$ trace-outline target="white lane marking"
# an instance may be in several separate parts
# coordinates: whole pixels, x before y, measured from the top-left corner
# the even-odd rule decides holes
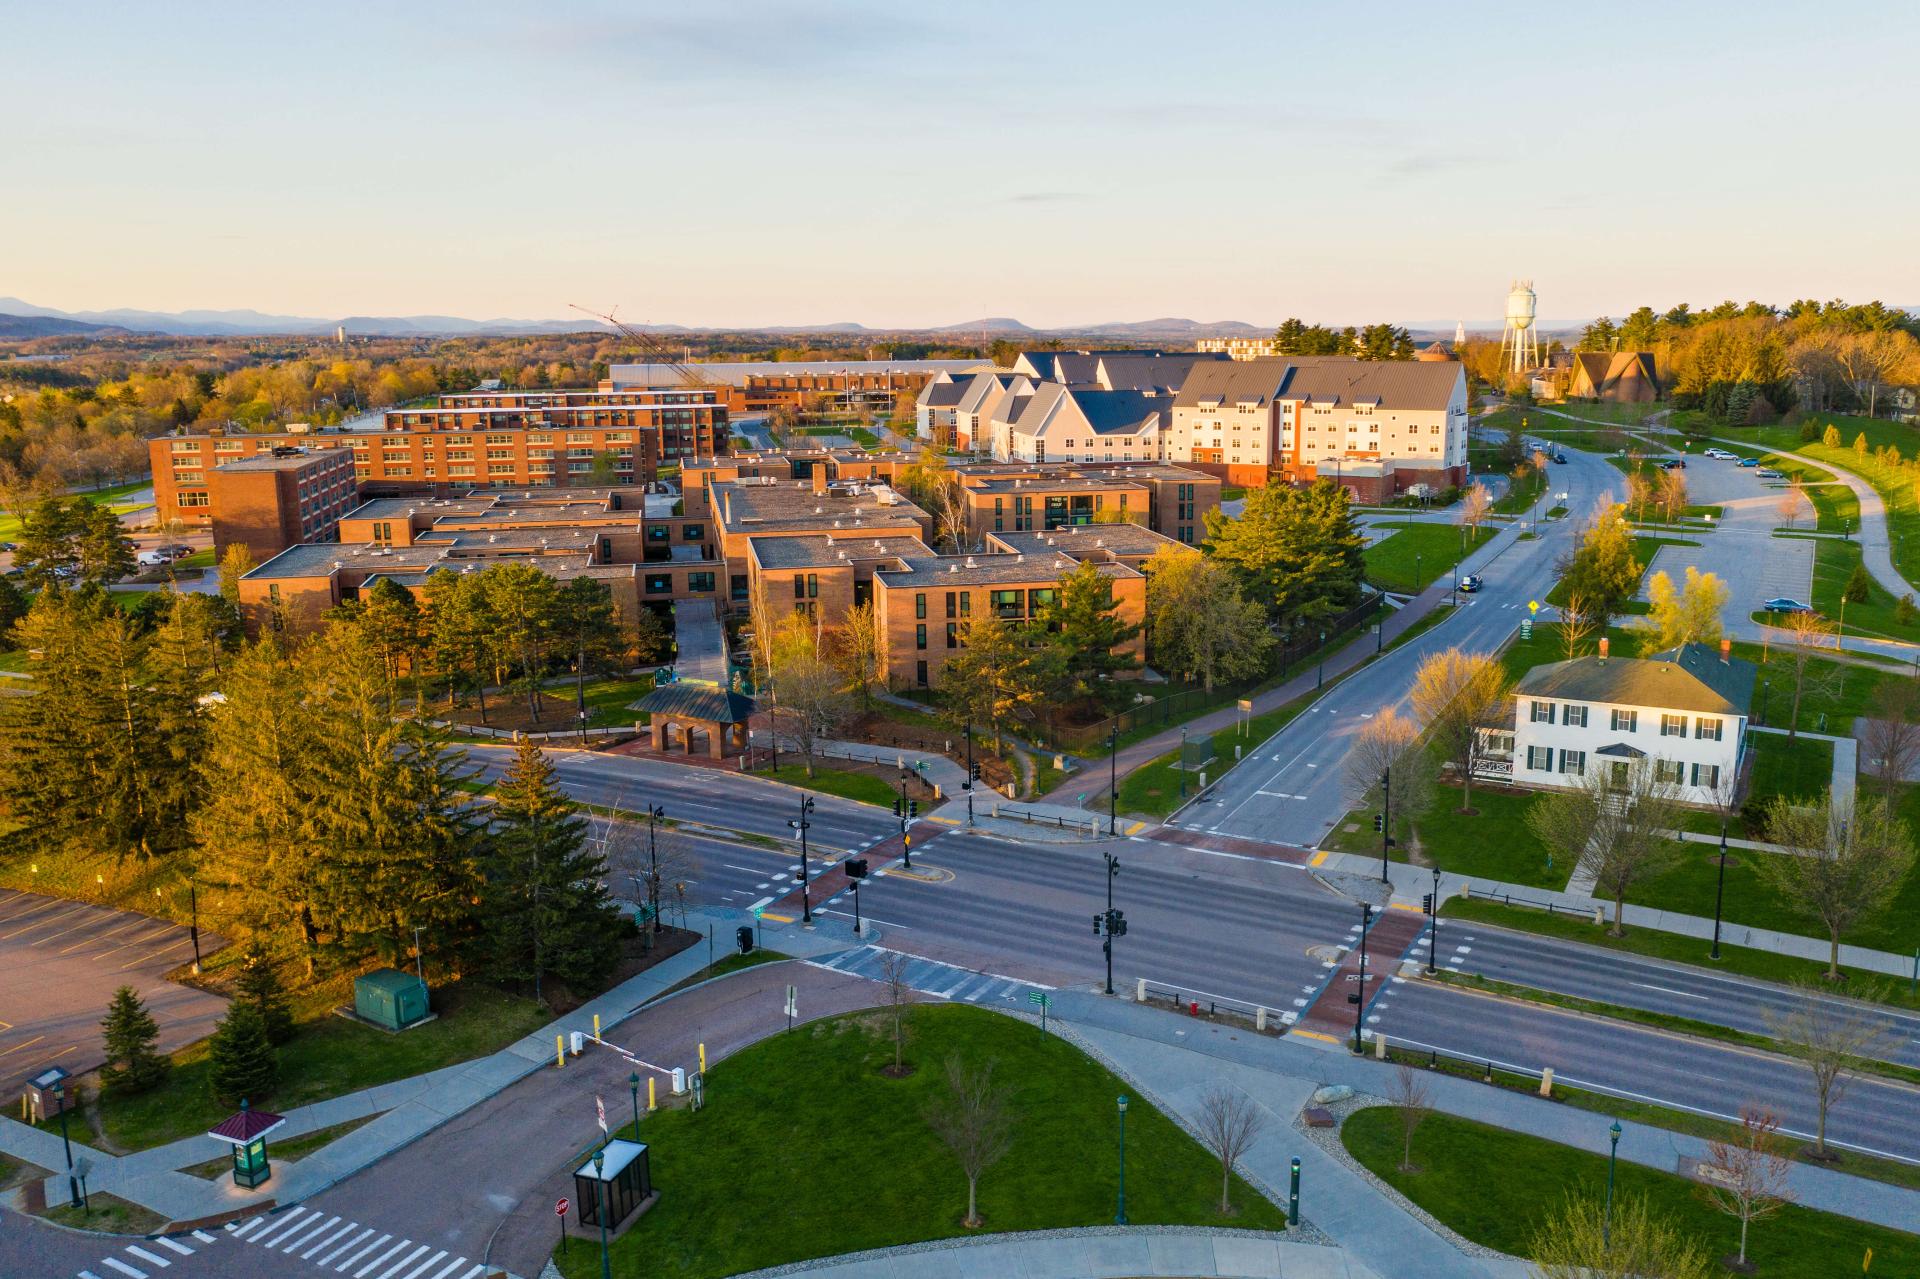
[[[102,1264],[119,1271],[126,1275],[131,1279],[148,1279],[147,1273],[110,1257],[103,1259]]]
[[[462,1279],[477,1279],[482,1273],[485,1268],[483,1264],[476,1264],[473,1268],[462,1277]]]
[[[358,1222],[347,1221],[337,1230],[329,1232],[328,1228],[323,1228],[319,1237],[310,1240],[308,1246],[300,1255],[302,1260],[311,1259],[322,1249],[341,1240],[358,1227]]]
[[[249,1240],[254,1243],[264,1243],[268,1237],[291,1226],[305,1217],[309,1211],[303,1207],[293,1207],[276,1218],[270,1218],[274,1223]]]
[[[167,1268],[172,1264],[169,1260],[135,1245],[130,1245],[125,1248],[125,1251],[141,1260],[161,1268]]]
[[[341,1254],[370,1237],[374,1232],[372,1228],[361,1228],[361,1233],[337,1247],[332,1251],[316,1259],[314,1265],[321,1267],[325,1267]]]
[[[1671,995],[1695,999],[1710,1002],[1709,996],[1638,982],[1630,982],[1629,984],[1637,987]]]
[[[244,1238],[248,1233],[269,1220],[268,1216],[262,1215],[250,1219],[237,1225],[229,1224],[226,1229],[234,1234],[236,1238]]]
[[[290,1253],[296,1248],[312,1242],[316,1236],[323,1233],[342,1219],[337,1216],[323,1220],[317,1212],[303,1228],[292,1233],[275,1242],[274,1247],[283,1252]]]
[[[187,1256],[194,1255],[195,1250],[180,1244],[171,1238],[159,1237],[151,1240],[151,1241],[167,1248],[180,1255]]]
[[[424,1272],[448,1256],[447,1250],[440,1250],[416,1269],[408,1273],[405,1279],[419,1279]]]
[[[391,1279],[430,1250],[430,1245],[419,1245],[414,1252],[381,1274],[380,1279]],[[403,1241],[402,1248],[412,1241]]]
[[[383,1233],[371,1243],[358,1250],[335,1267],[336,1273],[343,1272],[362,1257],[388,1241],[393,1236]]]
[[[773,896],[765,896],[752,903],[748,908],[750,912],[760,909],[773,901]]]
[[[864,924],[876,924],[906,930],[911,930],[911,926],[895,923],[890,923],[862,912],[861,918]],[[815,907],[815,914],[823,914],[838,915],[849,919],[854,917],[851,912],[829,909],[824,906]],[[837,897],[829,900],[837,900]]]
[[[193,1237],[203,1243],[211,1243],[216,1242],[216,1237],[205,1233],[199,1230],[194,1230],[192,1233]]]
[[[408,1246],[411,1240],[401,1239],[394,1246],[378,1256],[361,1269],[354,1272],[354,1279],[362,1279],[377,1267]],[[343,1265],[340,1269],[345,1270]]]
[[[92,1272],[87,1270],[81,1270],[78,1279],[99,1279],[99,1277]]]
[[[443,1270],[433,1277],[433,1279],[447,1279],[457,1269],[466,1264],[466,1257],[457,1257]]]

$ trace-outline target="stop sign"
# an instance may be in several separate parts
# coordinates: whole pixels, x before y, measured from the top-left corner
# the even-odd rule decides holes
[[[570,1207],[570,1203],[569,1199],[565,1197],[560,1197],[555,1204],[555,1215],[564,1217]]]

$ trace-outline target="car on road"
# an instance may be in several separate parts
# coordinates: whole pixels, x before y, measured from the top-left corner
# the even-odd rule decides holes
[[[1660,467],[1665,470],[1682,469],[1684,470],[1686,466],[1685,460],[1678,458],[1663,459],[1659,463]]]
[[[1759,463],[1757,458],[1746,457],[1739,459],[1738,465],[1743,468],[1753,468],[1758,467]]]
[[[1482,578],[1478,575],[1465,575],[1459,579],[1458,586],[1459,591],[1463,593],[1477,593],[1483,586]]]
[[[153,548],[156,552],[165,556],[170,560],[185,558],[193,553],[193,548],[183,544],[165,544]]]
[[[1766,600],[1763,606],[1764,611],[1776,613],[1805,613],[1810,614],[1815,611],[1810,605],[1787,597],[1777,597]]]
[[[136,555],[136,566],[142,568],[152,568],[164,566],[170,562],[169,557],[156,550],[143,550]]]
[[[1564,453],[1556,450],[1550,457],[1551,462],[1558,464],[1565,464],[1567,459]]]
[[[1783,473],[1774,468],[1763,468],[1758,469],[1757,474],[1760,478],[1775,479],[1783,478]]]

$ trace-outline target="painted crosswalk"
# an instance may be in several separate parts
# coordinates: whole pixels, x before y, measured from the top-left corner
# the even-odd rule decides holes
[[[956,1002],[1016,1002],[1024,1006],[1027,993],[1034,990],[1052,990],[1051,986],[957,966],[876,946],[868,945],[836,955],[829,959],[809,962],[816,966],[879,981],[886,980],[883,967],[888,955],[899,955],[906,961],[904,979],[912,989],[938,998]]]
[[[152,1279],[182,1258],[194,1256],[203,1246],[217,1241],[217,1237],[199,1231],[179,1236],[155,1236],[143,1238],[127,1244],[117,1253],[103,1257],[97,1264],[105,1274],[92,1269],[79,1270],[77,1279]]]
[[[227,1233],[237,1240],[309,1262],[319,1270],[358,1279],[478,1279],[487,1269],[482,1263],[331,1214],[298,1206],[226,1226]]]

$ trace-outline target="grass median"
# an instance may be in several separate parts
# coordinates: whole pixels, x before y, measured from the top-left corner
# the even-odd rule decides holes
[[[946,1091],[945,1062],[956,1057],[972,1070],[991,1062],[1012,1129],[1007,1151],[979,1180],[981,1230],[995,1233],[1111,1224],[1115,1209],[1117,1098],[1129,1088],[1074,1047],[1023,1022],[964,1005],[915,1006],[907,1015],[906,1078],[882,1073],[892,1060],[892,1038],[880,1011],[833,1018],[758,1043],[713,1066],[703,1109],[659,1111],[641,1125],[661,1200],[613,1243],[613,1273],[700,1279],[869,1249],[965,1236],[966,1180],[927,1120],[927,1111]],[[1155,1107],[1135,1098],[1126,1114],[1127,1218],[1135,1225],[1219,1225],[1282,1230],[1285,1213],[1236,1179],[1233,1216],[1219,1214],[1220,1165]],[[555,1259],[568,1279],[594,1279],[601,1271],[596,1248],[575,1246]]]
[[[1535,1233],[1568,1194],[1596,1198],[1606,1194],[1610,1163],[1606,1156],[1442,1113],[1431,1114],[1417,1129],[1412,1145],[1414,1171],[1401,1170],[1403,1143],[1398,1117],[1390,1106],[1357,1111],[1342,1124],[1341,1142],[1363,1165],[1450,1228],[1477,1244],[1525,1256]],[[1777,1279],[1823,1279],[1857,1270],[1866,1249],[1872,1250],[1876,1271],[1906,1275],[1920,1269],[1920,1237],[1791,1204],[1751,1229],[1747,1254],[1760,1274]],[[1734,1254],[1739,1239],[1739,1223],[1702,1200],[1697,1183],[1675,1174],[1621,1161],[1614,1172],[1616,1196],[1644,1196],[1651,1208],[1717,1257]]]
[[[1463,525],[1411,522],[1363,550],[1367,580],[1378,588],[1413,594],[1451,573],[1458,562],[1492,538],[1499,530],[1484,525],[1472,532],[1471,540]]]

